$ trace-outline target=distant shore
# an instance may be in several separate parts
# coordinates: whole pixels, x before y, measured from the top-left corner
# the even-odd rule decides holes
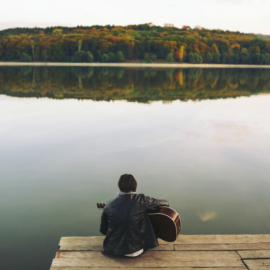
[[[62,66],[69,67],[67,66],[82,67],[137,67],[162,68],[261,68],[266,69],[270,68],[270,65],[246,65],[238,64],[240,65],[234,64],[192,64],[182,63],[184,64],[178,63],[96,63],[98,62],[90,63],[70,63],[62,62],[64,63],[50,62],[0,62],[0,66]]]

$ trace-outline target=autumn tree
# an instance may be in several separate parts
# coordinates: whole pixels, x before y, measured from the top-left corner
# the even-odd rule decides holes
[[[179,57],[180,62],[183,63],[184,55],[184,48],[183,44],[180,48],[180,52]]]

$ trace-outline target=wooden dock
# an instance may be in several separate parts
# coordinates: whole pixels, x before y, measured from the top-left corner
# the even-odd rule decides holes
[[[207,270],[241,270],[245,269],[256,270],[270,270],[270,235],[180,235],[175,243],[169,243],[159,240],[160,246],[155,249],[149,251],[137,258],[131,258],[111,256],[105,256],[100,252],[104,237],[62,237],[59,244],[59,249],[54,260],[53,259],[51,270],[100,270],[105,269],[110,270],[114,270],[118,268],[135,270],[151,268],[151,270],[173,270],[171,269],[188,270],[200,269]]]

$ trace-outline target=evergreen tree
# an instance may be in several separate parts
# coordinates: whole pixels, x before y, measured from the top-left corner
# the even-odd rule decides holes
[[[195,59],[194,54],[190,52],[188,55],[188,62],[191,63],[195,63]]]
[[[124,55],[122,51],[117,51],[116,58],[117,62],[124,62],[125,60],[125,59]]]

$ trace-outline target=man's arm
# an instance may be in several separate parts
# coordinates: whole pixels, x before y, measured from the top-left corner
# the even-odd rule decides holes
[[[106,213],[103,211],[102,214],[101,219],[100,232],[104,235],[106,235],[108,228],[108,221]]]
[[[164,200],[160,200],[156,199],[146,196],[145,197],[145,202],[147,210],[155,210],[160,207],[165,206],[165,207],[169,207],[169,205],[168,201]]]

